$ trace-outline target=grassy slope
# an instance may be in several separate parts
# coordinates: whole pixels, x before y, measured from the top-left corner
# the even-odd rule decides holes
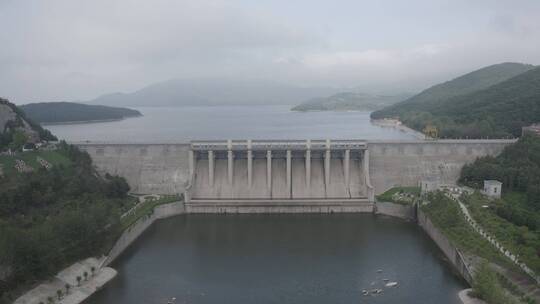
[[[504,247],[509,249],[512,253],[516,254],[530,267],[536,272],[540,272],[540,258],[537,253],[538,248],[540,248],[540,236],[537,231],[532,231],[523,226],[518,226],[509,221],[502,218],[496,214],[494,204],[484,197],[478,194],[469,197],[466,201],[468,207],[471,212],[473,217],[481,226],[498,240]],[[511,195],[503,198],[503,202],[497,202],[505,204],[520,203],[513,200],[520,199],[518,195]],[[490,206],[490,208],[486,208],[482,206]]]
[[[481,257],[505,267],[512,268],[516,268],[510,261],[501,254],[486,240],[473,230],[471,226],[466,221],[459,208],[458,204],[454,202],[445,196],[441,194],[430,197],[430,203],[421,207],[422,211],[428,215],[434,225],[444,233],[455,246],[467,254]]]
[[[14,166],[15,166],[15,160],[18,159],[22,160],[29,166],[30,166],[36,170],[41,167],[37,160],[38,156],[43,158],[54,166],[59,165],[68,165],[72,163],[67,157],[60,153],[56,151],[32,151],[30,152],[19,152],[12,156],[8,155],[0,155],[0,164],[2,165],[4,174],[9,175],[17,173],[17,171]]]

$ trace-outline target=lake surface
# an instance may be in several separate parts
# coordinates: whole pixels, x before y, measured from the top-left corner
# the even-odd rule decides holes
[[[70,141],[79,141],[83,140],[96,141],[139,142],[180,142],[195,139],[347,139],[415,139],[413,134],[390,128],[384,128],[371,124],[368,112],[290,112],[290,106],[216,106],[212,107],[155,107],[137,108],[144,116],[136,118],[131,118],[119,121],[95,123],[60,125],[48,125],[47,128],[60,138]]]
[[[452,273],[449,266],[442,259],[442,253],[428,237],[415,224],[392,218],[368,214],[290,215],[187,215],[159,221],[146,232],[113,265],[119,272],[118,276],[89,300],[90,304],[166,303],[169,298],[176,297],[176,303],[278,303],[282,304],[293,303],[379,303],[452,304],[459,303],[457,292],[467,286]],[[363,296],[361,290],[383,288],[382,294]],[[384,287],[384,278],[400,283],[396,288]]]

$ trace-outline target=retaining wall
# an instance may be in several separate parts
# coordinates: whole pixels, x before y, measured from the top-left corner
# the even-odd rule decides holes
[[[436,228],[428,217],[418,208],[417,215],[418,225],[423,228],[423,229],[438,246],[443,252],[450,262],[462,277],[471,285],[473,280],[473,275],[472,271],[468,266],[463,256],[459,250],[454,246],[452,244],[447,237]]]
[[[388,202],[378,202],[375,204],[374,213],[377,214],[381,214],[408,220],[415,220],[415,214],[414,207],[410,205],[404,205]]]
[[[161,205],[154,208],[154,212],[150,215],[141,218],[131,226],[124,231],[111,250],[103,264],[103,266],[108,266],[126,250],[145,230],[153,224],[156,220],[166,218],[186,213],[183,202],[175,202],[173,203]]]

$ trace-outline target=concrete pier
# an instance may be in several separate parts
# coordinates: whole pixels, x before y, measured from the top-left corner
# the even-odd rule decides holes
[[[267,172],[266,176],[267,188],[268,193],[271,193],[272,189],[272,151],[270,150],[268,150],[266,154],[267,167],[266,172]]]
[[[247,165],[248,183],[248,187],[251,188],[253,177],[253,157],[251,148],[251,140],[248,140],[247,145]]]
[[[287,187],[288,197],[290,197],[291,187],[292,183],[291,178],[292,178],[291,173],[292,168],[291,170],[292,163],[291,165],[292,158],[292,154],[291,150],[287,150],[286,153],[286,174],[287,174],[286,178],[287,184],[286,182]]]
[[[209,150],[208,153],[208,171],[209,183],[208,183],[210,187],[213,187],[214,183],[214,152],[211,150]]]
[[[309,140],[308,139],[306,143],[305,162],[305,167],[306,171],[305,176],[306,182],[306,186],[309,190],[311,187],[311,141]]]
[[[325,183],[326,187],[329,187],[330,183],[331,163],[331,151],[330,142],[328,139],[326,142],[326,149],[324,158],[325,162],[324,166],[325,178]]]
[[[349,189],[350,181],[350,175],[349,170],[350,172],[350,150],[346,149],[344,153],[344,162],[343,160],[344,170],[345,186],[348,190]]]

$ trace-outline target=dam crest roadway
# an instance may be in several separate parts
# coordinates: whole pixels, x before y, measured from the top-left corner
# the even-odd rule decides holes
[[[184,193],[186,213],[229,213],[369,212],[373,210],[374,196],[396,186],[417,186],[422,179],[436,179],[442,184],[456,184],[462,166],[473,161],[478,157],[498,154],[516,139],[498,139],[494,140],[422,140],[400,141],[330,140],[248,140],[192,141],[188,143],[107,143],[85,142],[72,143],[89,153],[100,172],[124,176],[135,193],[145,194],[150,193],[165,194]]]

